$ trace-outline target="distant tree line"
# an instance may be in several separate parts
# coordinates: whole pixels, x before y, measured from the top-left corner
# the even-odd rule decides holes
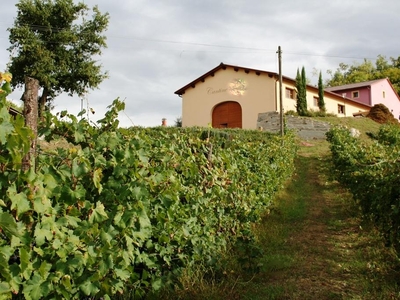
[[[330,87],[343,85],[374,80],[378,79],[389,78],[396,92],[400,95],[400,55],[398,58],[390,57],[389,61],[384,55],[378,55],[375,63],[370,60],[366,59],[361,63],[354,63],[352,66],[344,63],[340,63],[336,71],[328,70],[327,73],[332,77],[326,81],[326,86]]]
[[[375,80],[379,79],[388,78],[392,84],[395,91],[400,95],[400,56],[397,58],[391,57],[388,59],[382,55],[378,55],[376,61],[374,62],[365,58],[362,63],[355,63],[351,65],[350,64],[340,63],[338,68],[334,71],[330,70],[326,71],[331,77],[323,82],[321,72],[319,72],[318,87],[318,105],[320,112],[325,113],[326,111],[324,99],[324,88]],[[306,90],[307,80],[304,67],[301,70],[297,69],[296,83],[296,91],[297,95],[296,100],[296,109],[298,114],[305,117],[309,112],[307,108]]]

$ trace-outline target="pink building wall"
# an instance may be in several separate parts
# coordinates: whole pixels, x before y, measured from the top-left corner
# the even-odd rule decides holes
[[[334,92],[337,94],[343,95],[348,98],[352,99],[356,101],[370,105],[371,105],[371,96],[369,87],[362,87],[358,88],[353,88],[349,89],[335,90]],[[353,96],[353,92],[358,92],[359,94],[358,98],[354,98]]]
[[[384,104],[391,111],[395,118],[400,119],[400,99],[388,79],[382,79],[369,82],[369,84],[364,86],[352,87],[346,88],[344,87],[338,90],[334,90],[333,92],[341,95],[345,94],[345,96],[356,101],[367,104],[373,106],[377,104]],[[353,98],[353,92],[359,92],[359,98]]]
[[[381,103],[388,107],[394,116],[399,119],[400,117],[400,100],[398,96],[387,79],[384,79],[379,81],[373,82],[371,85],[371,93],[372,105]]]

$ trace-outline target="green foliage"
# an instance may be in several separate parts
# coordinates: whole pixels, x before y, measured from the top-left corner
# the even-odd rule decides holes
[[[398,127],[399,126],[395,126],[388,124],[381,126],[377,134],[369,133],[369,136],[377,141],[378,143],[393,146],[400,144],[400,131]]]
[[[311,109],[310,110],[306,110],[308,111],[302,116],[309,117],[332,117],[337,118],[337,116],[336,115],[331,113],[327,113],[324,111],[319,110],[315,111]],[[300,115],[295,111],[291,110],[290,110],[285,112],[285,115],[298,116]]]
[[[297,73],[295,85],[297,93],[297,100],[296,107],[297,113],[301,116],[306,116],[307,114],[307,89],[306,84],[307,86],[307,80],[304,66],[303,66],[300,74],[299,70],[298,68]]]
[[[291,110],[287,110],[289,111],[285,111],[285,115],[298,116],[298,115],[297,111]]]
[[[400,95],[400,57],[396,58],[391,57],[389,61],[385,57],[379,54],[374,64],[372,61],[366,59],[360,64],[356,63],[349,65],[342,63],[340,63],[336,71],[329,70],[328,73],[331,77],[326,83],[326,85],[331,87],[373,80],[385,78],[389,78],[396,92]]]
[[[335,114],[331,113],[326,113],[326,111],[316,110],[308,110],[305,116],[310,117],[338,117]]]
[[[123,102],[115,100],[104,117],[94,126],[84,119],[62,112],[60,116],[47,115],[40,133],[48,142],[61,136],[72,146],[39,153],[37,169],[22,173],[20,167],[22,156],[29,148],[30,130],[24,127],[22,122],[11,123],[3,102],[0,106],[0,196],[0,224],[1,228],[0,253],[0,275],[1,297],[7,299],[18,293],[28,299],[81,299],[85,297],[109,299],[119,294],[132,298],[140,297],[151,291],[172,285],[184,267],[200,262],[212,265],[219,253],[229,243],[247,240],[251,224],[258,221],[278,190],[292,172],[295,147],[294,136],[289,134],[283,138],[257,131],[209,131],[202,128],[185,128],[167,127],[118,129],[117,114],[125,107]]]
[[[399,139],[400,133],[400,126],[387,125],[382,127],[376,137],[376,142],[368,146],[363,144],[357,139],[352,137],[348,129],[336,127],[330,130],[327,135],[328,139],[331,144],[331,151],[337,179],[350,190],[365,216],[374,222],[374,223],[386,240],[388,245],[393,245],[400,257],[400,193],[399,189],[400,181],[400,162],[398,156],[400,149]]]
[[[9,29],[11,46],[8,50],[13,54],[10,70],[13,74],[13,85],[22,86],[25,81],[25,75],[38,79],[43,91],[41,98],[42,110],[44,104],[63,92],[67,92],[70,95],[76,94],[80,96],[86,93],[88,89],[96,88],[108,75],[101,72],[101,67],[93,57],[101,54],[102,48],[106,47],[106,38],[101,34],[106,30],[108,23],[108,14],[101,14],[97,7],[93,7],[93,15],[88,17],[89,9],[84,3],[75,3],[71,0],[21,0],[16,4],[18,11],[13,27]]]
[[[326,108],[324,98],[324,87],[322,77],[321,71],[319,74],[318,87],[318,106],[320,111],[322,112],[326,112]]]

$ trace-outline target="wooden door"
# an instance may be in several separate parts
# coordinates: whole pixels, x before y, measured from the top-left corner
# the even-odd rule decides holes
[[[242,110],[240,104],[236,102],[232,101],[228,101],[219,104],[215,107],[212,113],[212,128],[242,128]]]

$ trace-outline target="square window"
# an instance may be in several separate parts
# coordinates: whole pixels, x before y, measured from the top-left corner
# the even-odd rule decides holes
[[[357,91],[353,91],[352,94],[353,99],[354,98],[358,98],[359,96],[359,92]]]
[[[289,88],[286,88],[285,91],[286,98],[294,99],[294,90]]]

